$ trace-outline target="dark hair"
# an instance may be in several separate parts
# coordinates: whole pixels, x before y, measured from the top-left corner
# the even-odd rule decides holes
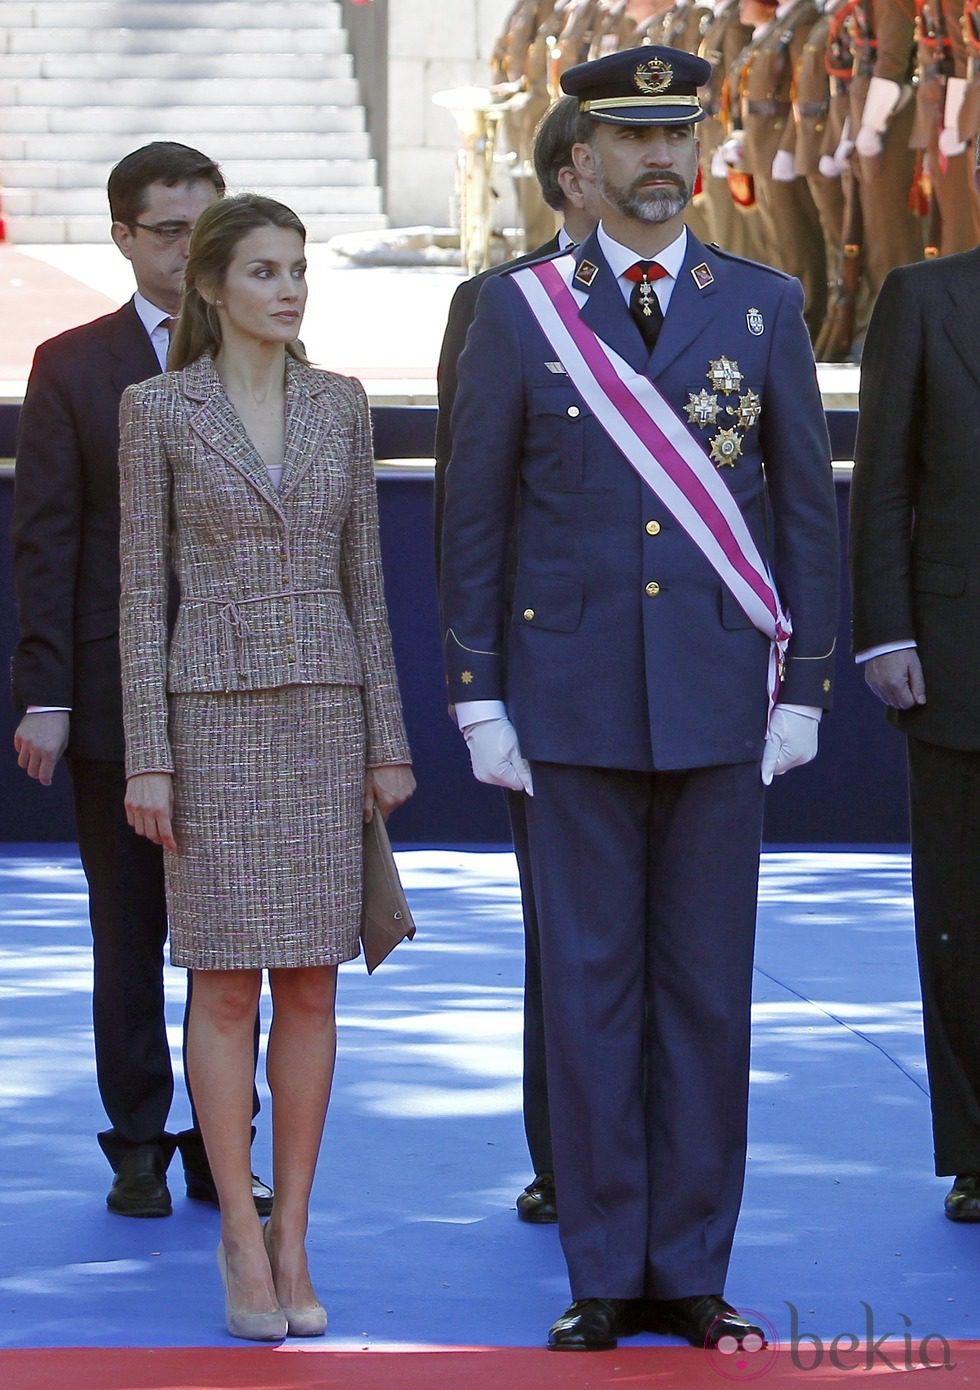
[[[560,213],[566,209],[565,197],[558,180],[560,170],[572,165],[571,149],[576,140],[579,101],[576,97],[566,95],[556,101],[538,123],[533,136],[533,160],[535,172],[545,201],[550,208]]]
[[[168,358],[168,370],[179,370],[195,361],[205,353],[216,354],[222,343],[220,320],[201,290],[220,290],[239,242],[252,231],[266,226],[295,231],[305,244],[307,230],[295,213],[283,204],[258,194],[246,193],[217,201],[204,210],[195,226],[190,243],[180,315]],[[286,343],[286,351],[299,362],[307,363],[305,353],[296,343]]]
[[[217,165],[196,149],[174,142],[153,142],[131,153],[118,162],[110,172],[107,187],[110,210],[113,221],[133,226],[146,207],[146,190],[152,183],[161,183],[168,187],[196,180],[207,180],[213,185],[219,197],[225,194],[225,181]]]

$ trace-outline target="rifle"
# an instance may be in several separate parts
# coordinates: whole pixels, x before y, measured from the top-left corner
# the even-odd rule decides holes
[[[852,166],[845,175],[846,181],[842,253],[838,275],[835,280],[830,307],[814,347],[817,360],[828,362],[841,362],[850,360],[856,329],[856,313],[863,266],[863,221],[857,175]]]

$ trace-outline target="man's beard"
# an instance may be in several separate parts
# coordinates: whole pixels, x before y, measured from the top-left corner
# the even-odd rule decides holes
[[[658,180],[669,180],[675,187],[650,187],[645,180],[650,176],[645,176],[635,181],[626,191],[610,183],[601,165],[597,171],[597,184],[599,193],[606,202],[624,215],[646,223],[660,224],[679,214],[687,205],[691,196],[691,189],[679,175],[665,173],[658,176]]]

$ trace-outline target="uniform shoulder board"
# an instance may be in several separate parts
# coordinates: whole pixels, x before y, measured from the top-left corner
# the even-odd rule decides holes
[[[709,248],[713,254],[721,259],[751,268],[785,280],[794,278],[782,271],[770,265],[753,260],[736,254],[722,248],[715,243],[709,243]]]

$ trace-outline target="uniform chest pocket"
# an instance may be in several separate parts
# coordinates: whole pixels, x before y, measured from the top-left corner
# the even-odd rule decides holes
[[[529,451],[551,461],[554,487],[563,492],[602,492],[610,490],[612,484],[604,472],[608,464],[609,448],[603,448],[603,436],[600,427],[589,409],[569,385],[532,389]]]

